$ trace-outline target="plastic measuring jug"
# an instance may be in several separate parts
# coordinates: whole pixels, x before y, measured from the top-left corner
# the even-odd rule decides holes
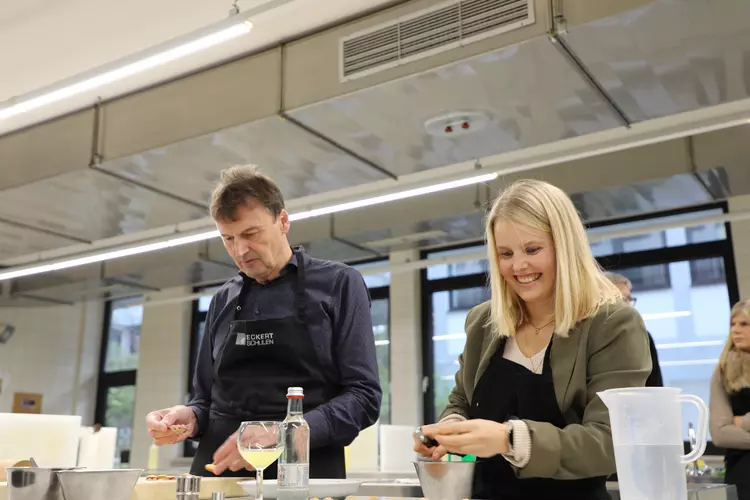
[[[705,452],[707,436],[708,409],[704,401],[697,396],[681,394],[681,388],[635,388],[613,389],[597,393],[609,410],[620,496],[621,500],[685,500],[687,496],[687,479],[684,465],[697,459]],[[683,446],[681,405],[684,401],[692,403],[699,409],[699,414],[695,446],[688,455],[683,455]]]

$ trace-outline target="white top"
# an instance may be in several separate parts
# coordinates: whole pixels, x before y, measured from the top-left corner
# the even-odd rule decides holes
[[[510,336],[506,341],[503,356],[506,359],[524,367],[536,374],[541,374],[543,369],[545,354],[548,347],[546,347],[530,358],[526,357],[521,351],[514,336]]]

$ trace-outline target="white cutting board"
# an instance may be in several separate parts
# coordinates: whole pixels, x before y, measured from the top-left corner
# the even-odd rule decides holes
[[[134,489],[130,500],[174,500],[176,493],[176,480],[147,481],[143,476],[138,481]],[[239,481],[246,480],[246,478],[220,478],[202,477],[200,487],[199,500],[210,500],[213,492],[225,492],[225,498],[234,498],[247,496],[242,487],[237,484]],[[0,495],[0,500],[4,500]]]
[[[40,466],[47,467],[73,467],[77,465],[77,460],[81,421],[81,416],[33,414],[16,414],[0,413],[0,460],[7,459],[20,459],[33,457]]]

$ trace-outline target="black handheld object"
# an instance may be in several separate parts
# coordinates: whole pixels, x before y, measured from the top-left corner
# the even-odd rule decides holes
[[[439,443],[435,440],[424,435],[420,426],[416,430],[416,434],[418,438],[423,444],[429,448],[437,447]]]

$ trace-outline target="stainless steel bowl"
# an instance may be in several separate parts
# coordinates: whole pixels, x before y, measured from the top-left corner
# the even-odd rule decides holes
[[[414,463],[424,496],[430,500],[462,500],[471,498],[474,471],[476,462],[451,462],[418,461]]]
[[[8,500],[65,500],[63,495],[58,476],[58,472],[74,470],[75,468],[30,467],[29,467],[6,467],[7,475]]]
[[[120,469],[102,470],[85,469],[61,471],[57,473],[64,495],[64,500],[129,500],[143,469]]]

